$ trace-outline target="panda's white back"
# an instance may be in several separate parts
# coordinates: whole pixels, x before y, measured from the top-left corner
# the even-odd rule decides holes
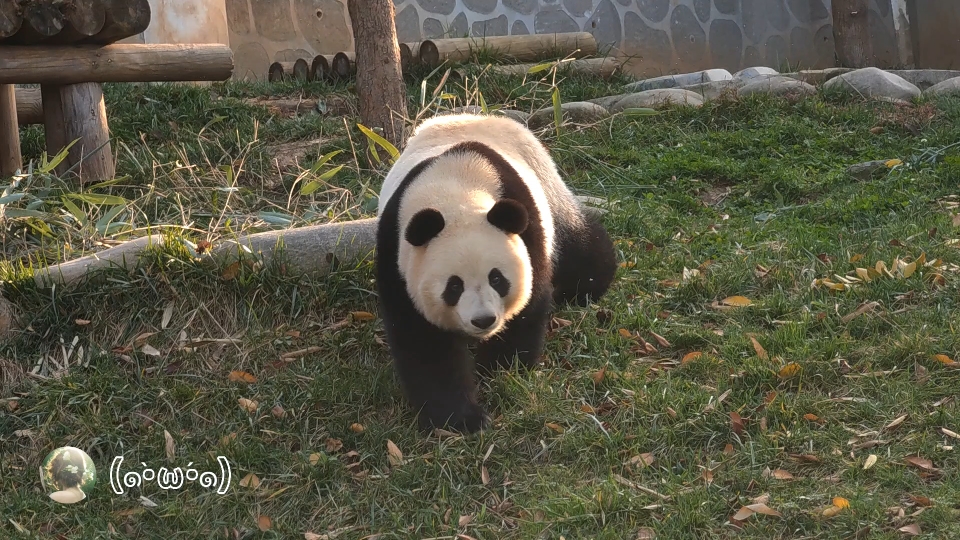
[[[476,141],[485,144],[503,156],[518,172],[526,182],[534,199],[539,205],[548,207],[554,218],[543,224],[551,245],[553,238],[553,223],[579,224],[582,218],[578,202],[561,178],[550,155],[533,133],[511,118],[490,115],[450,114],[433,117],[424,121],[417,127],[385,179],[379,195],[378,215],[382,212],[399,185],[411,169],[424,160],[442,153],[456,144],[467,141]]]

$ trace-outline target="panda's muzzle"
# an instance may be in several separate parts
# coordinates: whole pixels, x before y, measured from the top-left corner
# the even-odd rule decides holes
[[[471,319],[471,324],[477,328],[481,330],[485,330],[491,327],[496,321],[497,317],[493,315],[484,316],[478,317]]]

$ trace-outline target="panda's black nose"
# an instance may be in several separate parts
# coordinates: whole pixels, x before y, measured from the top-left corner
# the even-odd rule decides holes
[[[486,329],[493,325],[496,320],[496,316],[491,315],[485,316],[474,318],[470,321],[474,326],[480,329]]]

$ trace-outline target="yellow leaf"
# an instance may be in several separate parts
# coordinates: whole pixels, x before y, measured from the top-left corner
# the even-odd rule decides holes
[[[561,434],[564,430],[561,426],[555,423],[549,422],[545,424],[545,425],[551,429]]]
[[[242,397],[238,399],[239,406],[249,413],[255,413],[258,407],[258,402]]]
[[[686,364],[701,357],[703,353],[699,351],[694,351],[687,354],[683,356],[681,360],[681,365]]]
[[[258,519],[258,528],[264,532],[272,528],[272,519],[265,515],[261,515]]]
[[[232,382],[257,383],[257,378],[249,373],[242,371],[231,371],[228,378]]]
[[[891,168],[896,166],[902,164],[902,161],[899,159],[891,159],[887,161],[886,160],[885,165],[886,167]]]
[[[618,333],[623,337],[628,339],[632,339],[633,337],[632,333],[626,329],[624,328],[620,328],[619,330],[618,328]]]
[[[934,359],[941,363],[945,365],[952,366],[958,363],[948,356],[943,354],[934,355]]]
[[[778,377],[784,379],[792,377],[798,374],[801,370],[801,366],[796,363],[789,363],[782,368],[778,373]]]
[[[585,403],[580,406],[580,410],[585,413],[589,414],[593,414],[595,413],[595,409],[590,405]]]
[[[350,313],[354,321],[367,321],[372,320],[376,317],[373,314],[365,311],[355,311]]]
[[[728,297],[721,301],[722,304],[731,306],[740,307],[744,307],[752,305],[752,301],[750,299],[743,296],[732,296]]]
[[[356,433],[362,433],[365,429],[363,425],[359,423],[352,423],[350,427],[351,430]]]
[[[402,464],[403,460],[403,454],[393,441],[388,439],[387,441],[388,459],[392,467],[396,467]]]
[[[822,515],[825,517],[831,517],[835,516],[841,512],[843,509],[835,505],[831,505],[823,510]]]
[[[596,372],[592,374],[591,378],[595,384],[600,384],[603,380],[605,376],[606,365]]]
[[[864,471],[865,470],[869,469],[875,464],[876,464],[878,457],[874,454],[870,454],[866,460],[863,466]]]
[[[309,462],[311,465],[315,465],[321,460],[322,456],[318,453],[311,453],[309,457]]]
[[[243,487],[257,488],[260,484],[260,479],[254,473],[249,473],[240,480],[239,485]]]
[[[834,506],[842,509],[849,508],[849,501],[842,497],[835,497],[832,502]]]
[[[910,277],[916,271],[917,267],[917,261],[905,265],[902,269],[902,274],[905,279]]]
[[[870,272],[865,268],[859,267],[855,269],[857,276],[861,278],[864,282],[870,282],[871,280]]]
[[[849,261],[851,264],[860,261],[865,256],[862,254],[856,254],[851,257]]]

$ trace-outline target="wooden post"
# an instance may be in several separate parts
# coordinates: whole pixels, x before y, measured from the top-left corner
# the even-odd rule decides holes
[[[22,162],[16,104],[15,87],[11,84],[0,84],[0,179],[9,178],[22,168]]]
[[[834,24],[833,29],[836,53],[841,67],[861,68],[870,66],[874,58],[868,15],[867,0],[833,0],[831,5]]]
[[[81,182],[94,182],[112,179],[115,175],[115,167],[112,157],[106,113],[101,84],[87,82],[60,86],[42,85],[41,90],[45,120],[46,148],[50,156],[58,154],[72,141],[79,139],[70,149],[67,157],[57,168],[57,174],[64,175],[72,168],[71,174],[79,176]]]
[[[44,124],[44,119],[41,93],[39,88],[16,88],[16,95],[17,119],[20,126],[38,124]]]

